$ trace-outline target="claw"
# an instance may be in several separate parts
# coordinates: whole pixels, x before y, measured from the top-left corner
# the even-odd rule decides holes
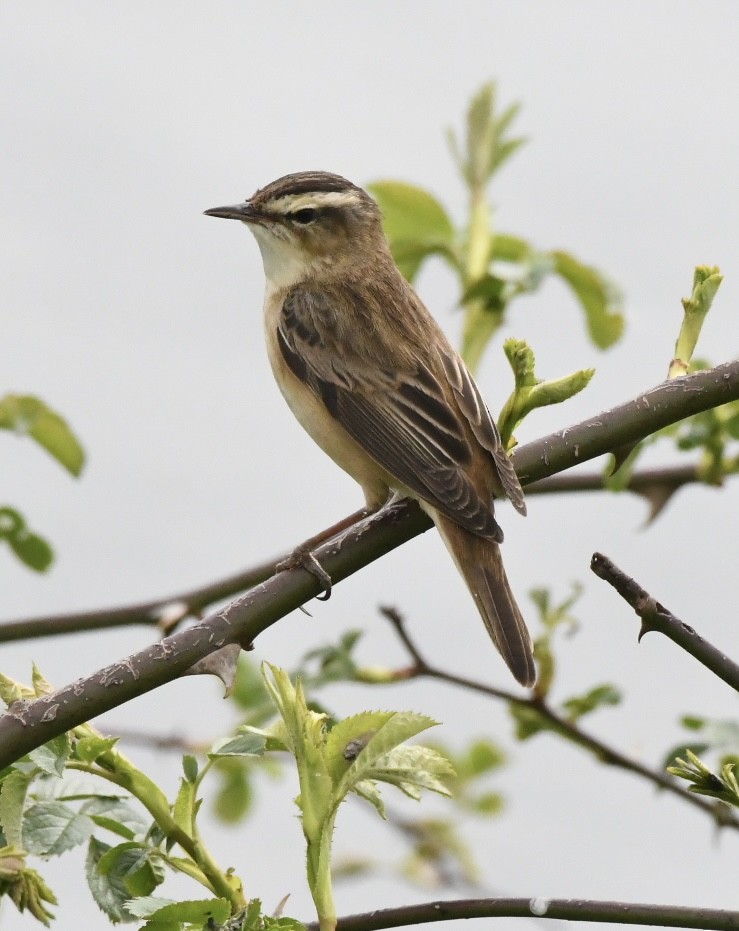
[[[323,588],[323,592],[315,597],[317,600],[326,601],[330,598],[332,590],[332,581],[330,576],[321,565],[312,552],[299,551],[295,551],[286,559],[279,563],[276,567],[277,572],[285,571],[298,567],[300,567],[307,571],[317,579]]]

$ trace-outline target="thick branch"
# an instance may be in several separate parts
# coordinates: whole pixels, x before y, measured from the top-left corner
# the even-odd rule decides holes
[[[338,918],[338,931],[372,931],[456,919],[502,917],[531,917],[551,919],[683,928],[716,929],[723,931],[737,931],[739,927],[739,912],[715,909],[576,899],[547,899],[533,897],[529,898],[502,898],[438,901],[347,916]],[[311,931],[318,931],[318,923],[310,923],[305,926]]]
[[[739,692],[739,666],[722,652],[698,634],[692,627],[680,620],[603,554],[594,553],[591,562],[591,569],[596,575],[610,584],[633,609],[642,620],[639,640],[649,631],[659,631],[691,655],[734,689]]]
[[[32,702],[16,702],[0,720],[0,769],[35,747],[81,723],[176,678],[196,662],[225,644],[235,642],[247,645],[272,624],[319,593],[318,581],[299,568],[280,574],[256,586],[223,609],[208,616],[203,622],[181,631],[55,693]],[[627,403],[567,429],[521,447],[515,454],[515,465],[524,482],[531,483],[630,442],[635,442],[661,428],[698,412],[739,398],[739,361],[662,384]],[[340,545],[332,542],[318,549],[316,556],[336,583],[430,527],[430,521],[413,502],[403,502],[349,531]]]
[[[624,434],[633,442],[668,424],[700,411],[739,397],[739,363],[728,363],[707,372],[666,382],[626,404],[516,450],[513,459],[529,495],[574,491],[595,491],[604,488],[602,473],[548,476],[618,447]],[[277,559],[210,584],[174,595],[128,606],[15,620],[0,624],[0,643],[24,639],[137,624],[150,625],[161,624],[166,633],[175,623],[196,616],[210,604],[235,595],[271,577],[284,555]],[[644,495],[660,487],[669,495],[682,485],[703,480],[696,465],[646,470],[633,475],[627,490]]]

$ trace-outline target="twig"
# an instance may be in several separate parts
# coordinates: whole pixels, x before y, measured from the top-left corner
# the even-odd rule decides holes
[[[174,679],[205,656],[231,642],[249,646],[262,631],[322,591],[317,580],[301,569],[290,569],[252,588],[225,608],[209,615],[206,619],[57,692],[34,701],[16,701],[0,719],[0,769],[59,734]],[[527,483],[538,480],[627,443],[642,439],[654,431],[693,414],[739,398],[739,361],[661,384],[633,400],[582,423],[517,449],[514,465]],[[338,545],[332,541],[317,550],[316,556],[335,584],[429,528],[432,522],[415,503],[406,500],[353,527]]]
[[[639,640],[649,631],[659,631],[691,655],[734,689],[739,691],[739,666],[717,648],[698,634],[692,627],[680,620],[645,590],[633,579],[616,566],[606,555],[595,552],[591,561],[591,569],[596,575],[610,584],[633,609],[642,620]]]
[[[688,484],[713,485],[707,481],[700,466],[695,464],[645,469],[635,472],[631,477],[623,490],[642,495],[646,495],[656,488],[663,488],[673,492]],[[530,484],[527,488],[526,496],[575,492],[604,491],[607,486],[603,472],[570,472],[556,475]],[[732,460],[732,471],[728,475],[738,474],[733,470],[734,465]]]
[[[717,824],[739,830],[739,821],[726,806],[717,806],[682,788],[665,774],[651,769],[626,756],[583,730],[571,721],[560,715],[542,699],[536,696],[528,698],[469,678],[455,675],[428,663],[406,631],[402,616],[396,608],[384,606],[379,609],[390,622],[414,661],[413,675],[405,674],[405,678],[424,677],[438,680],[524,708],[531,709],[548,722],[554,731],[558,732],[574,743],[594,754],[600,761],[637,775],[711,816]]]
[[[603,487],[602,475],[596,474],[552,475],[565,469],[601,455],[626,442],[634,442],[665,426],[705,409],[739,398],[739,363],[735,362],[664,383],[629,402],[581,423],[514,450],[513,458],[523,484],[528,485],[527,494],[597,490]],[[171,632],[175,623],[197,615],[209,605],[242,592],[273,576],[276,565],[286,557],[282,556],[256,567],[189,591],[129,606],[14,620],[0,624],[0,642],[136,624],[162,625],[166,633]],[[668,469],[647,470],[634,475],[628,489],[643,494],[660,484],[670,490],[701,479],[695,466],[681,466]]]
[[[438,901],[347,916],[338,918],[338,931],[369,931],[457,919],[501,917],[531,917],[566,920],[705,929],[720,931],[737,931],[739,927],[739,912],[727,910],[579,899],[550,899],[532,897],[528,898],[496,898]],[[305,924],[308,931],[318,931],[318,922]]]
[[[146,601],[123,607],[116,607],[84,612],[60,614],[9,621],[0,624],[0,643],[19,640],[132,625],[160,625],[169,633],[175,624],[192,617],[197,617],[203,609],[212,604],[246,590],[274,575],[276,565],[283,556],[203,586],[167,597]]]

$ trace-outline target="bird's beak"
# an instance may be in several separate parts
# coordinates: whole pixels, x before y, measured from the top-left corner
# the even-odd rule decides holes
[[[258,224],[264,222],[264,215],[248,201],[240,204],[209,209],[204,211],[204,215],[216,217],[241,220],[246,223],[254,223]]]

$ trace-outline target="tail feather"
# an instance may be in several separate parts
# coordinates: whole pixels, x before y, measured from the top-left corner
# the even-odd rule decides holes
[[[474,599],[490,637],[518,682],[527,687],[533,686],[536,678],[532,641],[522,616],[511,591],[503,565],[499,546],[496,542],[476,536],[434,510],[431,515],[447,547],[467,585]]]

